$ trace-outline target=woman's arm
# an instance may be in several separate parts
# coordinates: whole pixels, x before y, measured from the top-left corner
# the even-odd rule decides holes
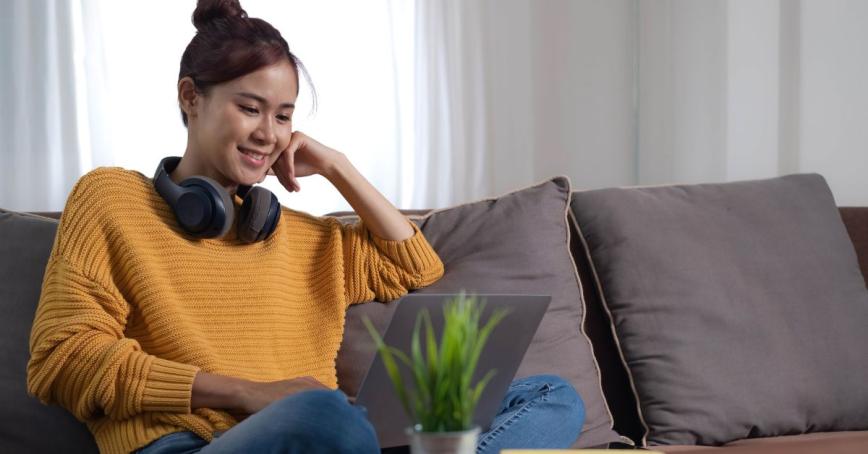
[[[196,375],[193,382],[191,397],[191,409],[204,408],[235,410],[242,407],[240,399],[244,385],[244,380],[232,377],[213,374],[200,371]]]
[[[67,235],[60,225],[57,245],[47,265],[41,294],[30,335],[30,358],[27,365],[27,391],[44,403],[58,403],[82,421],[108,416],[116,420],[123,420],[144,412],[154,411],[189,414],[190,388],[199,368],[159,358],[144,352],[137,341],[124,337],[125,322],[130,309],[118,291],[85,274],[80,266],[72,263],[58,252],[66,248]]]
[[[385,302],[396,299],[411,290],[427,286],[439,279],[444,274],[444,265],[417,225],[402,214],[361,175],[344,154],[323,145],[297,130],[272,168],[283,186],[292,193],[301,189],[296,177],[320,174],[330,181],[340,192],[361,218],[361,222],[346,226],[333,219],[329,220],[333,228],[339,229],[344,254],[345,298],[348,305],[376,299]]]
[[[406,217],[373,186],[364,177],[351,163],[344,154],[340,152],[333,160],[330,166],[326,168],[323,174],[338,190],[364,222],[368,228],[374,235],[387,240],[403,240],[411,237],[415,233]]]
[[[273,173],[287,190],[293,192],[301,190],[296,178],[317,174],[322,175],[332,183],[358,214],[370,232],[381,239],[398,241],[412,237],[414,233],[409,220],[367,181],[343,153],[323,145],[300,131],[293,133],[289,144],[272,167]]]

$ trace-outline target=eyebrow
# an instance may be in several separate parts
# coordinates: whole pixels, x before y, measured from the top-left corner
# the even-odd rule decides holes
[[[260,96],[251,93],[243,92],[239,92],[235,94],[237,95],[253,99],[265,105],[269,104],[266,99]],[[279,108],[293,108],[294,110],[295,104],[286,102],[279,105]]]

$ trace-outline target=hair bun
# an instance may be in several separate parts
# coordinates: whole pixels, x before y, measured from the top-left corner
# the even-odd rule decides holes
[[[235,17],[246,18],[247,14],[241,7],[239,0],[198,0],[196,9],[192,16],[192,21],[197,30],[205,28],[208,24],[220,19],[230,18]]]

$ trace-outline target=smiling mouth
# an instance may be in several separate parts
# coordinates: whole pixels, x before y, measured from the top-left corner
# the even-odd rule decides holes
[[[267,156],[268,155],[253,152],[249,150],[239,147],[238,148],[238,149],[241,153],[246,155],[257,161],[263,161]]]

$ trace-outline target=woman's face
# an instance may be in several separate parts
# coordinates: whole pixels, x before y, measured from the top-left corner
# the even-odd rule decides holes
[[[263,180],[266,173],[289,143],[292,132],[292,116],[298,92],[296,76],[292,66],[286,59],[279,63],[265,67],[236,79],[213,86],[206,96],[189,94],[197,98],[190,108],[195,114],[191,116],[188,109],[189,127],[187,155],[193,156],[201,173],[215,179],[223,186],[252,185]],[[181,98],[185,96],[181,87]]]

